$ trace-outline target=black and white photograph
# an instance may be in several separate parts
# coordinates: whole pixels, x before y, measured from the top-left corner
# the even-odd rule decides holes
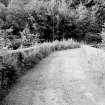
[[[105,0],[0,0],[0,105],[105,105]]]

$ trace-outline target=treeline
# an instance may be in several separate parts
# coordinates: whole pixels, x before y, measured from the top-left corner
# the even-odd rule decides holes
[[[4,44],[1,43],[2,46],[9,47],[13,49],[17,49],[21,46],[26,47],[34,45],[37,43],[45,41],[49,41],[67,39],[72,38],[75,40],[79,41],[83,41],[87,43],[93,43],[93,42],[97,43],[102,41],[102,38],[100,34],[102,31],[103,26],[105,19],[105,1],[103,0],[0,0],[1,1],[0,8],[0,36],[3,43]]]

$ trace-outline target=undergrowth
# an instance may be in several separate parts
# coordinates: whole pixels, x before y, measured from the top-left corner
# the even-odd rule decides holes
[[[82,45],[80,43],[76,42],[71,39],[72,40],[65,41],[67,40],[57,41],[57,40],[51,43],[52,42],[46,42],[44,43],[33,47],[21,49],[16,50],[8,51],[8,53],[3,55],[0,55],[1,61],[0,73],[1,73],[0,77],[1,77],[0,83],[1,85],[0,89],[0,93],[3,93],[3,94],[0,94],[1,99],[0,100],[4,99],[2,95],[4,95],[4,96],[8,93],[4,94],[4,91],[4,90],[8,90],[9,89],[16,83],[17,79],[23,75],[28,71],[32,69],[31,68],[35,67],[35,65],[39,63],[42,59],[46,57],[50,54],[55,51],[69,49],[78,48]]]

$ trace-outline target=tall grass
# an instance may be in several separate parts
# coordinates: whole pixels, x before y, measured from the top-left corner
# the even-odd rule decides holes
[[[27,48],[15,50],[11,50],[0,55],[0,78],[2,77],[3,80],[0,80],[1,87],[0,88],[0,93],[2,93],[1,96],[0,95],[1,99],[0,100],[4,99],[2,95],[6,95],[4,94],[3,91],[8,89],[13,85],[14,85],[19,77],[23,75],[28,71],[32,69],[31,68],[35,67],[35,65],[39,63],[42,59],[46,57],[53,52],[56,51],[67,49],[79,48],[81,45],[80,43],[76,42],[75,43],[72,39],[67,41],[66,40],[58,41],[57,40],[51,43],[52,42],[46,42],[42,44],[38,45],[34,47]]]

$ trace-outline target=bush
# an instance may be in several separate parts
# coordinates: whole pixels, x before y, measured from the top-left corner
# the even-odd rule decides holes
[[[70,38],[74,38],[76,40],[81,41],[81,40],[83,41],[88,32],[89,34],[90,32],[90,36],[89,36],[90,38],[92,33],[94,35],[101,32],[102,28],[101,25],[102,25],[101,23],[97,21],[98,16],[99,8],[97,11],[96,8],[97,6],[91,5],[93,6],[91,7],[95,9],[91,9],[90,10],[85,6],[79,2],[77,3],[75,2],[73,3],[77,6],[74,8],[70,7],[71,5],[73,2],[71,2],[71,4],[66,2],[67,1],[58,1],[54,0],[56,1],[43,1],[41,2],[39,7],[38,10],[36,9],[38,5],[36,7],[36,4],[33,10],[32,9],[32,14],[31,14],[36,22],[38,27],[36,31],[38,31],[40,34],[40,39],[50,40],[50,41],[58,39],[58,40],[62,40],[62,38],[66,38],[66,39]],[[37,0],[36,2],[38,3]],[[97,40],[97,37],[96,38]]]
[[[27,35],[31,36],[31,39],[33,39],[33,35],[36,36],[37,34],[39,35],[38,40],[39,43],[41,41],[39,40],[49,41],[58,40],[62,40],[63,38],[67,39],[72,38],[78,41],[86,41],[89,39],[90,39],[91,35],[96,35],[96,42],[98,37],[97,37],[102,30],[102,25],[105,20],[104,15],[105,9],[104,11],[103,1],[102,3],[98,1],[92,0],[87,1],[85,0],[79,1],[81,0],[75,1],[77,0],[71,1],[73,0],[40,0],[24,1],[19,1],[15,0],[9,4],[8,8],[2,9],[2,14],[0,18],[2,22],[1,27],[1,29],[5,29],[4,30],[13,28],[11,29],[14,31],[12,31],[7,35],[11,36],[12,35],[22,39],[23,36],[27,36]],[[24,43],[27,47],[32,45],[31,41],[32,42],[34,43],[35,40],[37,40],[38,39],[34,37],[34,40],[29,41],[28,39]],[[28,33],[25,33],[22,37],[21,33],[24,33],[24,29],[25,31],[27,27]]]

